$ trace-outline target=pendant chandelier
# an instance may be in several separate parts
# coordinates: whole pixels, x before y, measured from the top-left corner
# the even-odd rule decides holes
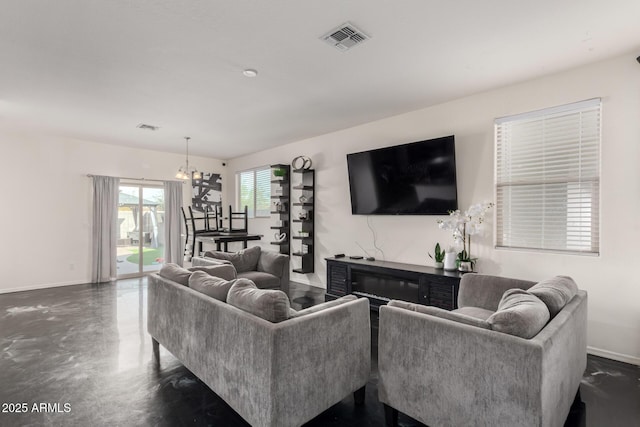
[[[201,179],[202,177],[201,173],[194,167],[189,167],[189,143],[190,137],[185,137],[186,145],[186,164],[180,167],[175,177],[179,179],[188,180],[191,178],[196,179]]]

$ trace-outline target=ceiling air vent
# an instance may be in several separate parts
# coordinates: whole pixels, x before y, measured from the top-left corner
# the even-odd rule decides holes
[[[340,51],[344,51],[348,50],[354,46],[368,40],[370,37],[350,23],[347,22],[335,28],[324,35],[320,38]]]
[[[141,123],[136,126],[136,127],[140,129],[146,130],[155,131],[159,129],[159,126],[150,125],[148,124]]]

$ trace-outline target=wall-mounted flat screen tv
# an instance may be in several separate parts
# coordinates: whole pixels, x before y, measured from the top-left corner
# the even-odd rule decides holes
[[[444,137],[355,153],[347,154],[347,160],[352,210],[352,214],[377,215],[442,215],[457,209],[457,196],[455,150],[455,139],[453,135]]]

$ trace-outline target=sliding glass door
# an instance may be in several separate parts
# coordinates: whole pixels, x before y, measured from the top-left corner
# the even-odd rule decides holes
[[[163,262],[164,252],[164,188],[147,185],[129,184],[121,184],[119,190],[119,199],[117,237],[118,244],[117,255],[118,278],[134,277],[159,270]]]

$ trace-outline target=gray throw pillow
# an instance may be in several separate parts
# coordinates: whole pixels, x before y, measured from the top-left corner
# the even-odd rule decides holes
[[[578,291],[578,287],[572,278],[567,276],[556,276],[552,278],[542,281],[527,290],[528,292],[536,296],[545,303],[550,313],[551,318],[555,317],[570,300],[575,296]]]
[[[217,251],[209,251],[205,253],[205,257],[208,257],[217,259],[230,261],[236,269],[237,273],[241,273],[249,271],[256,271],[257,269],[258,261],[260,257],[261,250],[260,246],[255,246],[234,253],[230,253]]]
[[[204,271],[194,271],[189,279],[188,286],[193,289],[204,294],[223,302],[225,302],[230,289],[235,282],[235,279],[229,281],[219,277],[215,277],[208,274]]]
[[[437,307],[411,303],[398,300],[392,300],[387,304],[391,307],[396,307],[449,320],[455,321],[461,323],[486,329],[491,329],[487,321],[455,312],[451,312]]]
[[[232,264],[220,264],[218,265],[210,265],[206,266],[204,265],[196,266],[188,268],[189,271],[201,271],[205,272],[209,275],[228,280],[233,280],[237,278],[236,270]]]
[[[510,289],[505,292],[499,304],[497,311],[491,316],[487,320],[492,330],[505,333],[527,339],[532,338],[537,335],[550,319],[549,311],[544,303],[537,297],[522,289]]]
[[[286,320],[290,317],[291,313],[290,304],[288,297],[283,291],[277,290],[258,289],[252,281],[240,278],[236,280],[229,290],[227,297],[227,303],[235,307],[271,322],[276,323]]]
[[[162,277],[173,281],[181,284],[185,286],[188,286],[189,279],[192,273],[192,272],[176,264],[168,263],[163,265],[158,274]]]

